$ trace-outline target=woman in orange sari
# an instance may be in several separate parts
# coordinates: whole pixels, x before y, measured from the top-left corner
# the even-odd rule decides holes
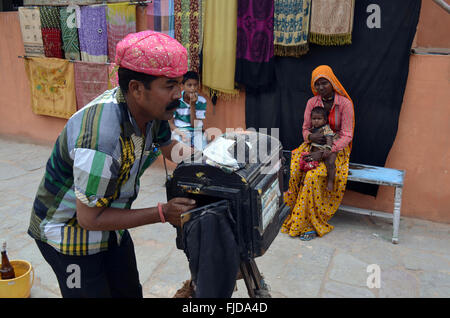
[[[328,222],[337,210],[344,195],[347,181],[350,154],[351,150],[354,126],[354,110],[352,100],[329,66],[321,65],[312,72],[311,86],[314,96],[308,100],[304,115],[304,121],[302,129],[304,141],[298,148],[292,151],[291,168],[291,175],[289,183],[289,189],[284,195],[285,202],[291,208],[291,212],[283,224],[281,232],[294,236],[300,236],[300,240],[309,240],[317,236],[322,236],[334,229]],[[318,106],[324,107],[328,114],[328,122],[333,131],[339,136],[333,143],[331,151],[336,154],[336,174],[333,191],[327,191],[327,170],[322,160],[331,154],[329,150],[320,150],[309,153],[311,149],[311,142],[325,144],[325,138],[321,132],[311,133],[311,110]],[[301,171],[299,165],[302,155],[305,151],[310,154],[302,158],[307,161],[320,161],[319,166],[312,170],[306,171]]]

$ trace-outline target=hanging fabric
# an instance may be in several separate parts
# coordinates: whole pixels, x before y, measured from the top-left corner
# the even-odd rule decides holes
[[[147,29],[163,33],[175,38],[174,5],[174,0],[153,0],[151,4],[150,2],[147,7]]]
[[[102,0],[23,0],[23,4],[26,6],[35,5],[47,5],[52,6],[71,5],[83,5],[100,4],[106,1]],[[108,2],[112,2],[123,1],[125,0],[107,0]]]
[[[275,73],[273,60],[274,52],[274,47],[273,43],[274,35],[273,30],[274,0],[238,0],[237,35],[236,58],[236,71],[235,78],[236,82],[243,84],[247,87],[258,88],[266,87],[273,82]]]
[[[112,64],[108,64],[108,89],[111,89],[116,87],[119,86],[118,77],[118,65],[114,64],[116,63],[110,63]]]
[[[108,89],[109,78],[108,75],[108,64],[96,63],[76,62],[74,65],[75,87],[77,106],[77,111],[89,103]]]
[[[45,115],[63,118],[69,118],[76,110],[76,102],[74,84],[74,67],[72,63],[65,59],[49,58],[31,57],[25,59],[25,68],[30,84],[32,103],[32,109],[35,114],[41,115]]]
[[[236,42],[237,30],[237,0],[208,0],[206,3],[203,50],[202,78],[205,91],[210,97],[221,96],[227,99],[232,98],[239,95],[239,90],[235,89]]]
[[[24,46],[25,51],[25,55],[30,56],[45,56],[43,43],[42,36],[40,15],[40,11],[38,7],[19,7],[18,12],[21,30]]]
[[[309,22],[311,9],[311,0],[275,0],[274,29],[274,48],[276,56],[284,56],[299,57],[307,53],[309,48],[308,43]]]
[[[45,56],[48,57],[63,58],[61,33],[60,16],[58,7],[54,6],[39,6],[40,12],[41,26],[42,36],[44,47]]]
[[[199,4],[200,8],[199,7],[200,12],[199,17],[199,50],[200,54],[202,52],[203,44],[204,24],[205,22],[205,12],[206,0],[199,0]],[[200,67],[201,69],[201,64]]]
[[[136,33],[136,6],[132,4],[126,3],[119,3],[115,4],[107,4],[107,14],[108,56],[110,62],[115,62],[115,57],[116,47],[117,43],[130,33]]]
[[[194,71],[198,72],[200,63],[199,56],[201,28],[201,8],[202,0],[174,0],[175,31],[175,38],[188,50],[188,69]]]
[[[366,18],[355,19],[351,45],[339,46],[327,46],[311,45],[309,53],[299,58],[288,58],[280,57],[275,60],[276,80],[272,89],[254,94],[246,91],[246,127],[252,127],[256,129],[273,127],[279,128],[278,135],[284,150],[293,150],[303,142],[302,129],[304,114],[307,102],[314,95],[311,91],[311,73],[317,66],[325,64],[331,66],[355,105],[355,133],[352,143],[352,150],[350,161],[369,165],[384,166],[396,136],[403,97],[408,77],[410,52],[420,14],[421,0],[378,0],[383,20],[381,29],[372,29],[367,27]],[[375,195],[377,186],[349,182],[347,188],[363,193]],[[355,17],[367,17],[367,7],[372,4],[373,0],[357,0],[355,4]]]
[[[82,61],[103,63],[107,62],[107,37],[106,14],[105,6],[82,6],[80,10],[81,18],[81,22],[79,30],[79,38]]]
[[[77,14],[77,10],[73,7],[69,6],[60,8],[60,13],[62,36],[64,55],[66,59],[73,60],[81,60],[80,50],[79,43],[78,35]]]
[[[321,45],[343,45],[352,43],[352,37],[355,1],[356,0],[315,0],[312,2],[311,17],[311,25],[309,37],[309,42]]]

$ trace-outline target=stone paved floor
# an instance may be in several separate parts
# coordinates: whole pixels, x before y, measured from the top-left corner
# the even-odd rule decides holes
[[[330,223],[335,226],[334,230],[324,237],[305,242],[280,233],[265,254],[255,260],[264,275],[274,297],[351,297],[374,298],[397,297],[450,297],[450,225],[403,217],[400,224],[400,242],[397,246],[391,243],[392,225],[391,221],[374,217],[341,213],[337,213]],[[55,276],[30,237],[26,234],[32,202],[38,185],[43,175],[45,165],[51,150],[50,145],[38,145],[0,137],[0,239],[8,241],[9,259],[26,259],[34,266],[35,278],[31,293],[32,298],[44,298],[61,297]],[[154,224],[130,230],[135,244],[138,266],[145,298],[171,297],[189,276],[188,265],[183,252],[175,248],[175,232],[169,224]],[[158,201],[166,201],[164,186],[165,174],[162,161],[158,160],[142,177],[142,187],[134,208],[155,206]],[[380,267],[381,288],[367,288],[367,280],[370,274],[366,268],[373,263]],[[233,297],[248,297],[244,282],[240,280]],[[170,172],[174,165],[169,165]]]

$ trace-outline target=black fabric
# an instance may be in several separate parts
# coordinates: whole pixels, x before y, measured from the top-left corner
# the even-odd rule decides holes
[[[235,74],[235,81],[240,84],[257,89],[264,89],[270,87],[271,83],[275,80],[275,63],[274,58],[270,58],[268,62],[261,63],[253,62],[241,58],[236,59]]]
[[[384,166],[388,154],[391,148],[397,132],[399,115],[408,74],[410,49],[415,33],[420,11],[421,0],[357,0],[355,5],[354,28],[351,45],[331,47],[311,44],[309,53],[299,58],[275,57],[275,82],[270,90],[255,90],[248,87],[246,93],[246,128],[261,128],[278,127],[280,138],[284,149],[293,150],[303,142],[302,133],[303,116],[307,100],[313,96],[310,83],[312,70],[316,67],[323,64],[329,65],[352,99],[355,106],[355,120],[356,124],[350,161],[357,163]],[[379,187],[365,184],[349,182],[346,188],[375,196]],[[372,3],[380,7],[380,28],[369,28],[367,23],[368,17],[370,23],[372,11],[366,12]]]
[[[118,246],[115,232],[111,231],[108,243],[108,250],[96,254],[85,256],[78,256],[64,255],[46,243],[39,240],[35,240],[38,247],[46,261],[52,268],[57,278],[62,296],[64,298],[143,298],[142,287],[139,280],[133,241],[128,231],[123,234],[120,246]],[[72,280],[71,275],[75,275],[75,270],[70,270],[69,266],[74,264],[79,266],[80,280],[79,278],[80,286],[69,286],[67,282]]]
[[[191,273],[191,278],[194,283],[195,289],[195,298],[230,298],[233,292],[239,267],[240,261],[237,243],[228,218],[227,213],[217,212],[209,210],[199,215],[194,217],[187,223],[183,227],[183,235],[184,251],[188,259]]]

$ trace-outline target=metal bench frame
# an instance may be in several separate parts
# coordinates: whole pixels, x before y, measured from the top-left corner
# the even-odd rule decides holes
[[[401,207],[402,193],[404,182],[405,171],[395,169],[359,164],[350,163],[349,168],[348,181],[353,181],[372,184],[392,186],[395,187],[394,204],[393,213],[390,213],[366,209],[343,205],[340,205],[339,210],[354,213],[392,219],[393,221],[393,229],[392,244],[398,244],[400,218],[401,212]]]

